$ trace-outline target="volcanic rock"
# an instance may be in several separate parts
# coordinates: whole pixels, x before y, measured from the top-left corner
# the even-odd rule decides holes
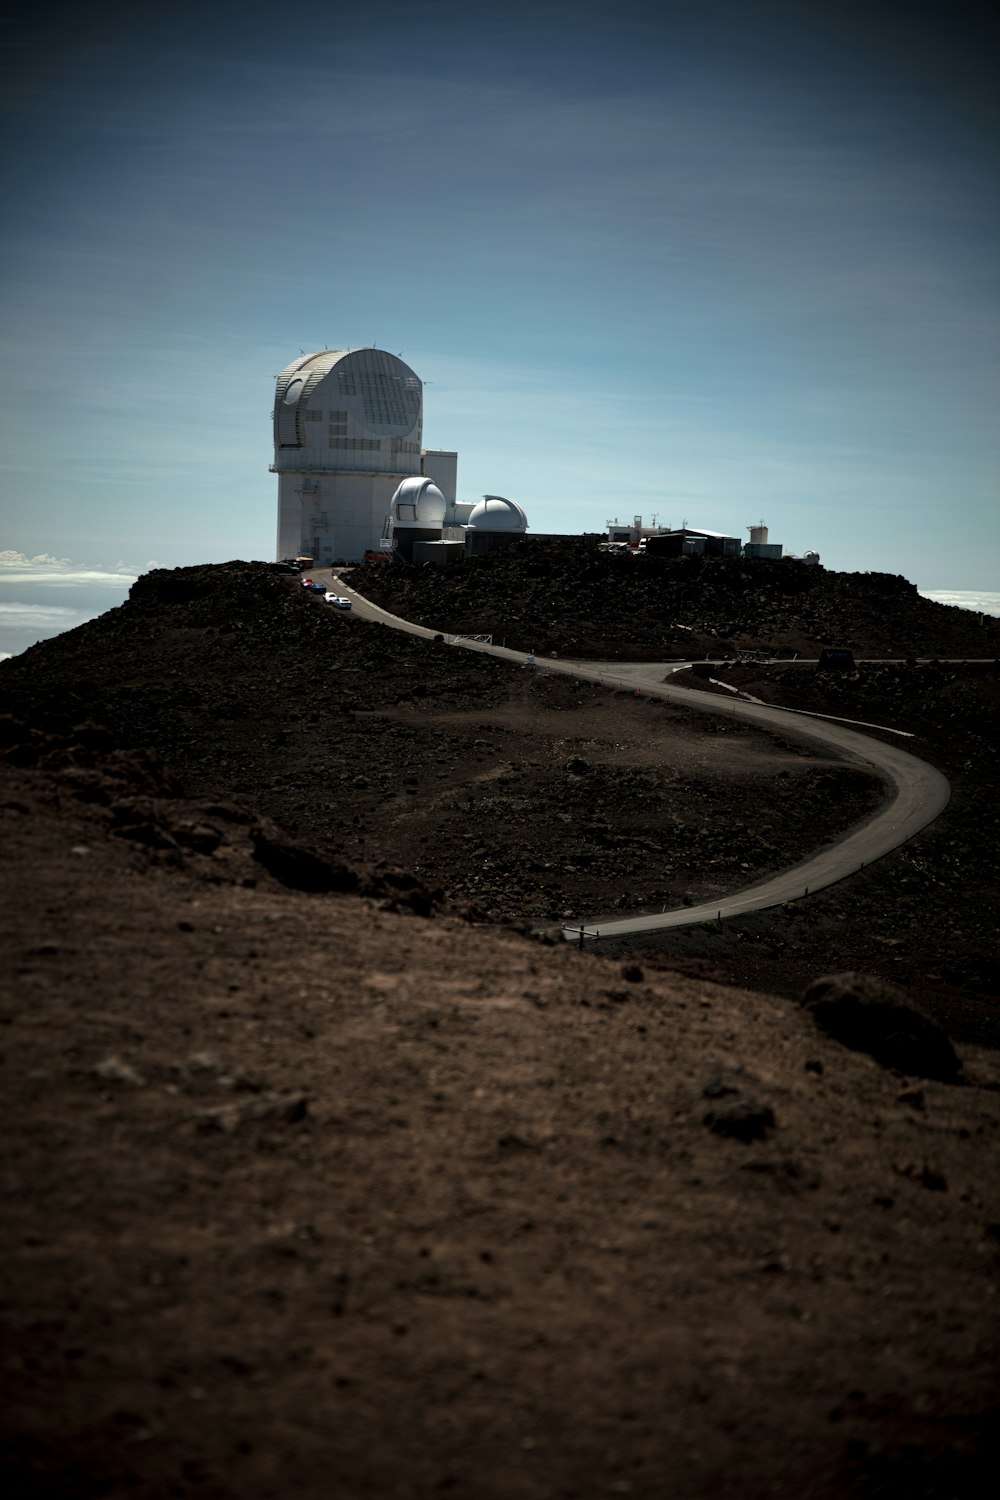
[[[879,978],[862,973],[848,972],[819,979],[806,989],[802,1001],[821,1030],[850,1049],[866,1052],[883,1066],[908,1074],[949,1082],[958,1081],[962,1066],[946,1033],[898,988]]]

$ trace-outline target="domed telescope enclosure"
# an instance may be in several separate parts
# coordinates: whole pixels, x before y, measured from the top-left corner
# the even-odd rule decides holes
[[[378,549],[383,520],[402,478],[420,474],[422,434],[422,381],[400,358],[376,348],[328,351],[302,355],[277,376],[273,423],[274,451],[273,471],[279,475],[277,557],[311,555],[319,567],[338,560],[360,561],[368,549]]]
[[[515,543],[525,534],[528,524],[524,510],[515,502],[500,496],[484,495],[482,499],[473,509],[466,524],[466,553],[471,556],[490,552]]]
[[[403,480],[393,496],[390,508],[386,541],[400,558],[406,561],[412,561],[414,544],[420,541],[441,541],[447,507],[447,503],[441,491],[429,478],[416,476]]]

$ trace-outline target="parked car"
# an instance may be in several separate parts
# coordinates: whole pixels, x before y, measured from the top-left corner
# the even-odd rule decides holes
[[[326,601],[336,608],[350,610],[352,607],[352,601],[348,598],[343,596],[339,596],[331,592],[326,592]]]

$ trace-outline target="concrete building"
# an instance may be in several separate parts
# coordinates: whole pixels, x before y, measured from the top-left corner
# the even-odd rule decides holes
[[[524,534],[528,521],[517,504],[491,495],[473,504],[457,497],[457,452],[422,448],[423,395],[421,380],[399,357],[373,348],[304,353],[278,375],[273,416],[274,458],[271,470],[279,476],[277,558],[311,555],[318,566],[363,560],[366,551],[387,552],[403,561],[452,560],[457,555],[494,550]]]
[[[403,477],[421,474],[422,383],[400,358],[378,349],[322,351],[300,356],[277,376],[274,416],[274,470],[279,476],[277,557],[311,554],[321,566],[335,560],[360,561],[366,549],[376,549],[392,496]]]

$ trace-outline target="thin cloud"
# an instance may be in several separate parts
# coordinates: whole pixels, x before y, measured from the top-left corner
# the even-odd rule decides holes
[[[75,566],[70,558],[60,558],[44,553],[31,557],[12,549],[0,550],[0,584],[23,584],[83,587],[90,586],[100,587],[121,586],[134,582],[143,569],[123,562],[116,563],[112,568]],[[146,567],[156,567],[155,562]]]
[[[924,597],[939,603],[989,615],[1000,616],[1000,592],[991,591],[946,590],[921,590],[917,591]]]
[[[23,553],[10,549],[0,550],[0,566],[5,567],[9,566],[59,568],[69,566],[71,560],[67,558],[57,558],[49,554],[43,553],[30,557]]]
[[[45,605],[0,601],[0,628],[13,629],[37,629],[41,631],[62,631],[78,621],[82,611],[70,607],[55,605]]]

